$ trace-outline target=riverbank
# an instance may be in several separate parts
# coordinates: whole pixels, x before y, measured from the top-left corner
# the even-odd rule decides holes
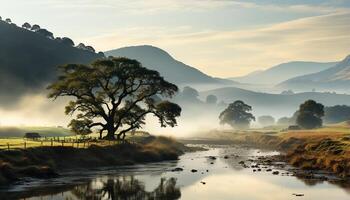
[[[155,137],[151,136],[144,139],[136,144],[132,144],[128,143],[110,146],[101,146],[93,145],[85,149],[79,149],[71,147],[41,147],[24,149],[20,150],[2,151],[0,153],[0,185],[9,184],[27,177],[42,178],[47,178],[54,177],[59,175],[60,170],[78,168],[92,168],[106,166],[111,166],[130,165],[138,163],[156,162],[168,160],[175,160],[186,151],[191,151],[195,149],[186,146],[170,138],[162,137]]]
[[[347,127],[325,127],[320,129],[312,130],[284,131],[279,132],[275,131],[266,131],[262,130],[239,132],[212,132],[209,137],[229,140],[234,143],[250,145],[257,147],[277,150],[283,152],[283,155],[278,158],[280,160],[288,163],[295,167],[305,170],[325,170],[333,173],[345,179],[350,177],[350,134]]]

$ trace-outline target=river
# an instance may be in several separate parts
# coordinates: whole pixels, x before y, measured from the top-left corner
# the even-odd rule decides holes
[[[87,170],[78,170],[61,172],[61,177],[45,180],[30,179],[12,186],[0,189],[0,200],[12,199],[43,200],[66,200],[133,199],[198,199],[202,200],[210,199],[266,200],[284,200],[294,199],[317,200],[350,200],[350,188],[346,186],[341,186],[327,182],[315,182],[299,179],[294,176],[283,176],[284,170],[278,169],[280,175],[273,175],[271,171],[267,171],[267,167],[253,173],[253,168],[243,168],[239,162],[254,158],[258,156],[275,155],[279,153],[272,151],[262,151],[258,149],[233,146],[210,146],[208,151],[201,151],[185,154],[176,161],[110,168],[103,168]]]

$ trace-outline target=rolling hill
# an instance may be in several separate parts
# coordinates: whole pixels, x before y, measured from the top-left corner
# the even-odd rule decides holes
[[[272,67],[266,70],[262,70],[253,72],[245,76],[229,78],[232,80],[237,81],[242,83],[257,84],[275,85],[280,83],[291,78],[307,74],[318,72],[331,67],[337,64],[336,62],[321,63],[317,62],[292,61],[294,62],[290,62],[281,64]]]
[[[53,39],[50,39],[42,35],[17,26],[13,24],[9,24],[0,20],[0,102],[2,105],[11,104],[17,100],[22,96],[43,89],[47,83],[55,78],[57,66],[69,63],[88,63],[104,55],[76,48]]]
[[[223,100],[224,102],[229,103],[233,102],[236,100],[242,100],[247,103],[253,107],[253,112],[258,115],[288,116],[291,116],[298,108],[300,104],[309,99],[312,99],[325,105],[325,106],[342,105],[350,105],[350,95],[339,94],[329,93],[309,92],[299,93],[289,95],[275,94],[263,93],[255,92],[238,88],[232,87],[227,87],[223,88],[201,92],[200,93],[200,97],[203,99],[210,94],[216,95],[219,101]]]
[[[75,135],[69,130],[64,128],[56,127],[28,127],[24,126],[12,127],[1,127],[0,125],[0,138],[17,137],[24,137],[25,133],[31,132],[35,132],[40,134],[43,137],[55,137],[70,136]]]
[[[187,65],[181,62],[174,59],[170,54],[163,50],[159,48],[152,46],[146,45],[141,46],[136,46],[126,47],[118,49],[105,52],[106,56],[122,57],[126,57],[137,60],[142,63],[142,65],[146,67],[160,72],[161,75],[165,77],[165,79],[176,84],[183,86],[183,85],[204,84],[208,85],[212,84],[223,85],[233,84],[237,84],[236,82],[224,79],[216,78],[207,75],[195,68]]]
[[[331,91],[348,92],[350,91],[349,87],[350,81],[350,55],[344,59],[340,62],[334,66],[328,69],[319,72],[293,78],[283,82],[277,86],[279,87],[291,89],[305,91],[309,91],[313,89],[324,91]]]

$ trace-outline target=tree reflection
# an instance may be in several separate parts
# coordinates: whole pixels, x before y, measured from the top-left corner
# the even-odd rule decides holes
[[[146,191],[143,183],[138,180],[133,176],[126,176],[110,179],[105,180],[107,181],[101,181],[102,186],[95,186],[91,183],[86,185],[82,185],[74,187],[71,191],[75,198],[81,200],[99,200],[103,199],[110,200],[120,200],[124,199],[131,200],[140,200],[138,199],[154,200],[158,199],[163,200],[171,200],[180,199],[181,195],[180,189],[176,185],[176,179],[174,178],[167,179],[161,178],[159,185],[151,192]]]

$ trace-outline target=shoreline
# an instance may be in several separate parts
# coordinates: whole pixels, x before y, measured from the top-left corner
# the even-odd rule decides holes
[[[75,169],[82,168],[87,169],[99,167],[117,166],[121,166],[171,160],[177,160],[179,156],[188,151],[194,151],[200,149],[188,147],[180,143],[173,139],[164,137],[154,137],[152,136],[145,139],[138,144],[130,144],[128,143],[103,147],[95,145],[85,149],[78,149],[71,147],[39,147],[20,150],[0,151],[0,185],[8,185],[27,178],[34,178],[45,179],[59,176],[60,171],[67,169]]]
[[[350,143],[348,143],[350,139],[347,134],[333,135],[327,134],[315,136],[307,133],[303,134],[296,132],[279,133],[261,132],[247,132],[245,133],[217,133],[213,138],[217,139],[219,138],[224,142],[230,141],[234,144],[246,145],[264,149],[276,150],[282,153],[282,155],[278,157],[278,161],[285,162],[296,168],[307,171],[326,171],[331,173],[342,179],[349,179],[350,175]]]

